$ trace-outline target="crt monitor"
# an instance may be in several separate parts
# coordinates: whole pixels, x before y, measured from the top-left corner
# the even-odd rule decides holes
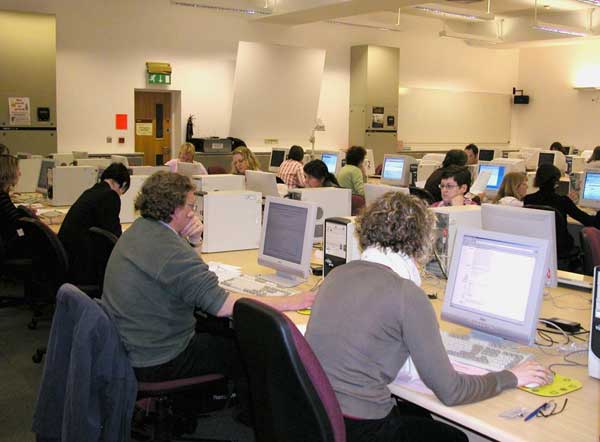
[[[197,175],[201,175],[204,174],[204,170],[201,164],[194,163],[190,163],[179,161],[177,164],[177,172],[183,175],[190,177]]]
[[[497,337],[528,345],[534,343],[544,287],[543,279],[548,247],[548,240],[496,232],[459,227],[455,240],[454,248],[441,316],[445,320]]]
[[[268,196],[266,200],[263,217],[263,222],[258,259],[258,264],[275,269],[277,273],[273,275],[261,275],[265,278],[286,287],[293,287],[305,281],[310,273],[310,264],[317,211],[317,204],[306,201],[300,201]]]
[[[86,151],[72,151],[73,157],[76,160],[80,159],[84,159],[88,158],[88,152]]]
[[[47,193],[48,189],[51,184],[50,179],[49,181],[49,176],[51,176],[51,171],[54,167],[55,163],[53,159],[43,159],[41,165],[40,172],[38,180],[37,191],[41,193]]]
[[[538,158],[538,167],[545,164],[553,164],[555,155],[553,152],[540,152]]]
[[[497,164],[492,164],[489,163],[485,164],[480,164],[479,166],[478,175],[485,171],[490,171],[490,176],[486,188],[486,194],[491,195],[495,195],[500,187],[505,174],[506,166]]]
[[[269,172],[278,172],[280,165],[285,160],[289,149],[283,148],[273,148],[271,152],[269,166]]]
[[[491,161],[494,159],[495,155],[495,150],[491,149],[483,149],[483,148],[479,150],[479,152],[478,157],[479,161]]]
[[[385,184],[398,186],[407,187],[411,184],[411,177],[410,166],[417,163],[413,157],[401,155],[385,155],[382,169],[381,180],[381,184]]]
[[[341,160],[339,152],[323,152],[321,155],[321,159],[326,165],[330,173],[336,175],[339,171]]]
[[[555,220],[555,215],[554,211],[542,210],[491,204],[483,204],[481,210],[481,226],[484,230],[488,230],[536,238],[546,239],[549,241],[548,248],[548,255],[546,265],[546,272],[544,275],[544,281],[546,285],[553,287],[557,287],[557,254]]]
[[[408,195],[410,190],[406,187],[401,187],[393,186],[382,184],[378,184],[364,183],[365,197],[365,202],[366,206],[370,205],[376,200],[384,195],[389,192],[400,192]]]
[[[127,167],[129,167],[129,162],[127,157],[122,155],[111,155],[110,159],[111,163],[120,163]]]
[[[245,174],[246,186],[246,190],[256,191],[261,193],[263,197],[272,196],[280,196],[280,187],[284,190],[287,186],[284,185],[278,186],[276,179],[276,174],[262,171],[252,171],[248,170]]]
[[[580,206],[589,208],[600,209],[600,171],[594,170],[588,170],[584,173],[583,184],[581,187],[579,204]]]

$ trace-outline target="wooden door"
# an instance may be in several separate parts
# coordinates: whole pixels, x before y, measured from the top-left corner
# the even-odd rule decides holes
[[[144,165],[157,165],[157,155],[162,157],[162,164],[170,159],[171,143],[171,95],[166,93],[135,91],[135,96],[135,152],[144,152]]]

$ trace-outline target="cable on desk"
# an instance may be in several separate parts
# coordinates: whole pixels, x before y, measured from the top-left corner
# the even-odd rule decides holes
[[[584,311],[589,310],[590,306],[582,307],[574,307],[570,305],[561,305],[556,302],[557,299],[567,296],[583,295],[587,296],[588,294],[587,292],[571,292],[563,294],[556,295],[552,295],[548,292],[545,291],[544,297],[550,299],[554,307],[561,309],[568,309],[580,311]],[[591,293],[590,295],[590,299],[585,299],[586,303],[591,303]]]
[[[589,349],[585,349],[581,350],[576,350],[571,352],[567,354],[563,357],[564,362],[551,364],[547,368],[554,373],[553,367],[559,366],[574,367],[578,366],[585,367],[589,364],[585,363],[581,363],[568,358],[572,355],[582,353],[587,353]]]
[[[552,327],[558,330],[565,338],[565,344],[569,344],[570,343],[570,339],[569,337],[564,330],[559,327],[554,323],[550,321],[543,319],[538,319],[538,322],[544,323],[547,327],[548,326]]]

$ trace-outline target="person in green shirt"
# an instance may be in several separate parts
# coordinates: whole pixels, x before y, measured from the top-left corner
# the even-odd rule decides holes
[[[353,195],[365,196],[364,188],[364,184],[366,181],[366,174],[363,169],[364,162],[366,155],[366,151],[364,147],[360,146],[351,146],[346,153],[346,164],[340,171],[337,177],[340,187],[351,189]]]

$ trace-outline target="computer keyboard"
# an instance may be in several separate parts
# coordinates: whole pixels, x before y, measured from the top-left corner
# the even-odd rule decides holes
[[[442,339],[447,352],[452,361],[479,368],[490,371],[500,371],[511,368],[531,358],[531,354],[523,353],[504,345],[500,342],[496,343],[476,338],[470,335],[456,335],[445,333],[442,333]]]
[[[289,296],[297,293],[287,288],[282,287],[259,276],[247,275],[244,274],[236,277],[219,282],[219,285],[223,288],[230,291],[257,296]]]

